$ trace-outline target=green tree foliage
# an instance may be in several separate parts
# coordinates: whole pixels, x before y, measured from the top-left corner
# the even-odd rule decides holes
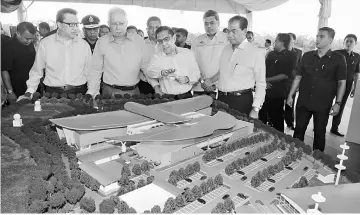
[[[56,193],[50,197],[49,201],[50,207],[55,209],[59,209],[65,205],[66,201],[66,200],[63,193],[59,192],[57,193]]]
[[[213,191],[216,187],[214,180],[211,176],[210,178],[208,178],[207,182],[206,182],[208,190],[208,192],[209,192]]]
[[[194,196],[192,191],[189,190],[191,189],[187,189],[187,191],[186,189],[184,193],[184,197],[187,203],[188,202],[193,202],[195,200],[195,196]],[[195,186],[197,186],[196,184]]]
[[[154,176],[151,176],[147,177],[147,184],[151,184],[154,180]]]
[[[29,207],[29,212],[32,213],[45,213],[47,211],[48,207],[49,207],[48,202],[40,200],[34,200]]]
[[[85,197],[81,199],[80,204],[80,208],[84,210],[89,213],[93,213],[96,209],[95,200],[90,197]]]
[[[174,212],[175,208],[176,210],[176,205],[175,201],[173,197],[169,197],[171,198],[168,198],[164,205],[163,213],[170,213]]]
[[[132,169],[132,172],[137,176],[142,174],[141,170],[141,166],[139,164],[135,164]]]
[[[132,214],[136,214],[137,213],[135,209],[131,207],[130,207],[128,211],[128,213]]]
[[[159,205],[154,205],[156,206],[153,206],[152,210],[151,208],[151,213],[156,213],[157,214],[161,213],[161,209]]]
[[[114,213],[115,209],[113,208],[115,208],[115,204],[113,200],[109,199],[106,199],[102,201],[99,206],[99,212],[102,213]]]
[[[223,178],[221,174],[219,174],[215,176],[214,182],[217,187],[223,185]]]
[[[233,201],[229,198],[228,198],[226,199],[225,199],[224,203],[224,207],[227,212],[233,212],[231,211],[235,210],[235,205]]]
[[[121,200],[117,205],[118,211],[118,213],[128,213],[128,212],[130,208],[126,202]]]
[[[137,187],[138,188],[144,187],[146,184],[146,183],[144,179],[140,179],[138,182]]]
[[[150,171],[150,164],[146,159],[143,163],[142,161],[141,167],[141,171],[143,172],[147,172]]]
[[[129,177],[130,175],[131,177],[131,172],[129,166],[127,165],[125,165],[122,167],[121,174],[123,177],[125,175]]]
[[[192,196],[193,194],[194,199],[196,199],[200,198],[203,194],[202,189],[197,185],[195,185],[191,190]]]
[[[180,208],[184,206],[185,206],[185,199],[183,195],[182,194],[178,194],[180,195],[176,196],[175,200],[176,204],[176,206]]]
[[[122,175],[118,183],[120,184],[118,185],[124,186],[128,185],[130,180],[129,179],[128,175],[127,174],[123,174],[125,175]]]

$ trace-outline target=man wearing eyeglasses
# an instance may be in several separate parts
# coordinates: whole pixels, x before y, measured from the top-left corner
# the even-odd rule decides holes
[[[91,51],[89,45],[83,40],[77,36],[79,32],[77,12],[73,9],[65,8],[58,11],[56,17],[56,21],[58,29],[57,33],[49,36],[43,39],[36,54],[35,62],[29,74],[29,78],[27,82],[27,90],[25,94],[22,98],[30,98],[38,87],[40,80],[43,76],[43,69],[45,69],[44,86],[45,84],[45,92],[62,94],[61,93],[75,94],[79,93],[84,94],[86,91],[86,85],[88,73],[91,65]]]
[[[88,15],[84,17],[81,22],[83,25],[84,39],[89,45],[92,53],[93,53],[96,43],[98,39],[99,31],[99,27],[100,19],[96,16],[92,15]]]
[[[101,76],[103,75],[102,94],[105,96],[109,96],[114,97],[116,94],[125,95],[123,94],[136,95],[140,94],[138,85],[140,78],[140,70],[145,71],[148,65],[149,61],[145,55],[145,42],[139,35],[126,32],[128,22],[126,12],[120,8],[116,7],[111,9],[108,14],[108,22],[110,29],[110,34],[104,36],[98,39],[92,59],[92,64],[89,76],[89,88],[87,93],[94,97],[99,93]]]
[[[200,72],[196,61],[192,51],[185,48],[177,47],[175,46],[176,37],[171,28],[167,26],[161,26],[156,31],[156,37],[159,49],[159,52],[156,53],[151,60],[146,74],[151,78],[158,79],[159,81],[161,90],[164,94],[175,95],[175,99],[180,99],[192,97],[191,90],[193,86],[198,80],[200,77]]]
[[[203,18],[204,27],[206,33],[201,35],[197,37],[192,41],[191,48],[194,53],[196,59],[200,69],[201,77],[198,84],[194,88],[194,94],[198,95],[203,94],[215,95],[216,83],[219,77],[219,61],[221,53],[223,49],[228,43],[227,34],[219,30],[220,21],[219,16],[217,12],[213,10],[209,10],[204,13]]]
[[[253,118],[258,118],[259,111],[264,101],[266,92],[265,61],[263,50],[255,46],[247,41],[245,36],[247,31],[248,23],[246,18],[239,16],[233,16],[228,22],[228,28],[229,30],[228,37],[230,44],[225,47],[220,58],[220,74],[218,86],[219,92],[218,99],[228,104],[230,108],[236,109],[240,112],[247,114]],[[255,94],[252,93],[255,86]]]

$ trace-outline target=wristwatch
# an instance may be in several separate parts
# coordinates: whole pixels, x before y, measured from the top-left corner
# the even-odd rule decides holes
[[[8,90],[8,94],[13,94],[13,90]]]
[[[257,107],[253,107],[253,109],[254,111],[259,112],[260,109]]]
[[[202,84],[205,83],[204,79],[200,79],[200,83]]]
[[[338,101],[334,103],[337,104],[340,106],[341,106],[342,102]]]

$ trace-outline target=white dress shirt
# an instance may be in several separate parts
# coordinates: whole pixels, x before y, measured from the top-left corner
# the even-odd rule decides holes
[[[85,84],[88,79],[88,74],[90,69],[92,53],[89,46],[86,41],[85,41],[78,36],[71,40],[65,40],[56,33],[41,40],[39,45],[34,64],[29,73],[29,79],[26,83],[28,88],[26,92],[34,93],[37,89],[41,79],[43,76],[43,69],[45,69],[44,85],[52,87],[62,87],[67,85],[74,86],[79,86]]]
[[[245,40],[234,50],[232,49],[232,45],[230,44],[225,47],[222,53],[220,60],[220,74],[219,78],[218,87],[219,91],[226,92],[230,92],[248,89],[256,86],[254,98],[253,107],[261,108],[265,98],[266,88],[266,75],[265,58],[263,50],[253,45],[246,40]]]
[[[184,48],[176,47],[175,50],[177,52],[174,56],[169,56],[162,52],[155,54],[151,60],[147,71],[147,75],[151,78],[159,79],[160,87],[163,93],[168,94],[176,95],[181,94],[188,92],[192,89],[194,83],[198,81],[200,77],[200,72],[196,61],[192,51],[188,49]],[[175,69],[174,76],[187,76],[190,81],[186,84],[181,84],[176,81],[174,77],[162,77],[161,71],[165,69]]]
[[[206,33],[199,36],[194,39],[191,45],[191,50],[193,51],[201,73],[201,77],[204,79],[208,78],[212,78],[215,74],[219,72],[219,62],[221,54],[223,49],[228,43],[227,35],[219,30],[215,35],[212,40],[208,36]],[[204,91],[199,83],[198,85],[194,87],[194,91]]]
[[[89,75],[88,91],[87,93],[94,96],[99,92],[102,73],[104,83],[111,85],[126,86],[134,86],[140,81],[140,70],[145,71],[148,65],[150,59],[145,54],[145,43],[142,37],[136,34],[128,33],[124,41],[117,41],[110,32],[109,34],[99,38],[96,44],[92,58],[91,69]]]

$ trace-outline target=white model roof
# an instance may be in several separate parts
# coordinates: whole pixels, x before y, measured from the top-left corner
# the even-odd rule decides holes
[[[137,212],[138,213],[142,213],[146,210],[151,210],[152,206],[159,205],[162,210],[166,201],[169,197],[171,197],[175,198],[175,196],[169,192],[158,186],[153,183],[148,185],[130,192],[123,195],[119,196],[120,200],[122,200],[126,202],[129,206],[134,208]]]

